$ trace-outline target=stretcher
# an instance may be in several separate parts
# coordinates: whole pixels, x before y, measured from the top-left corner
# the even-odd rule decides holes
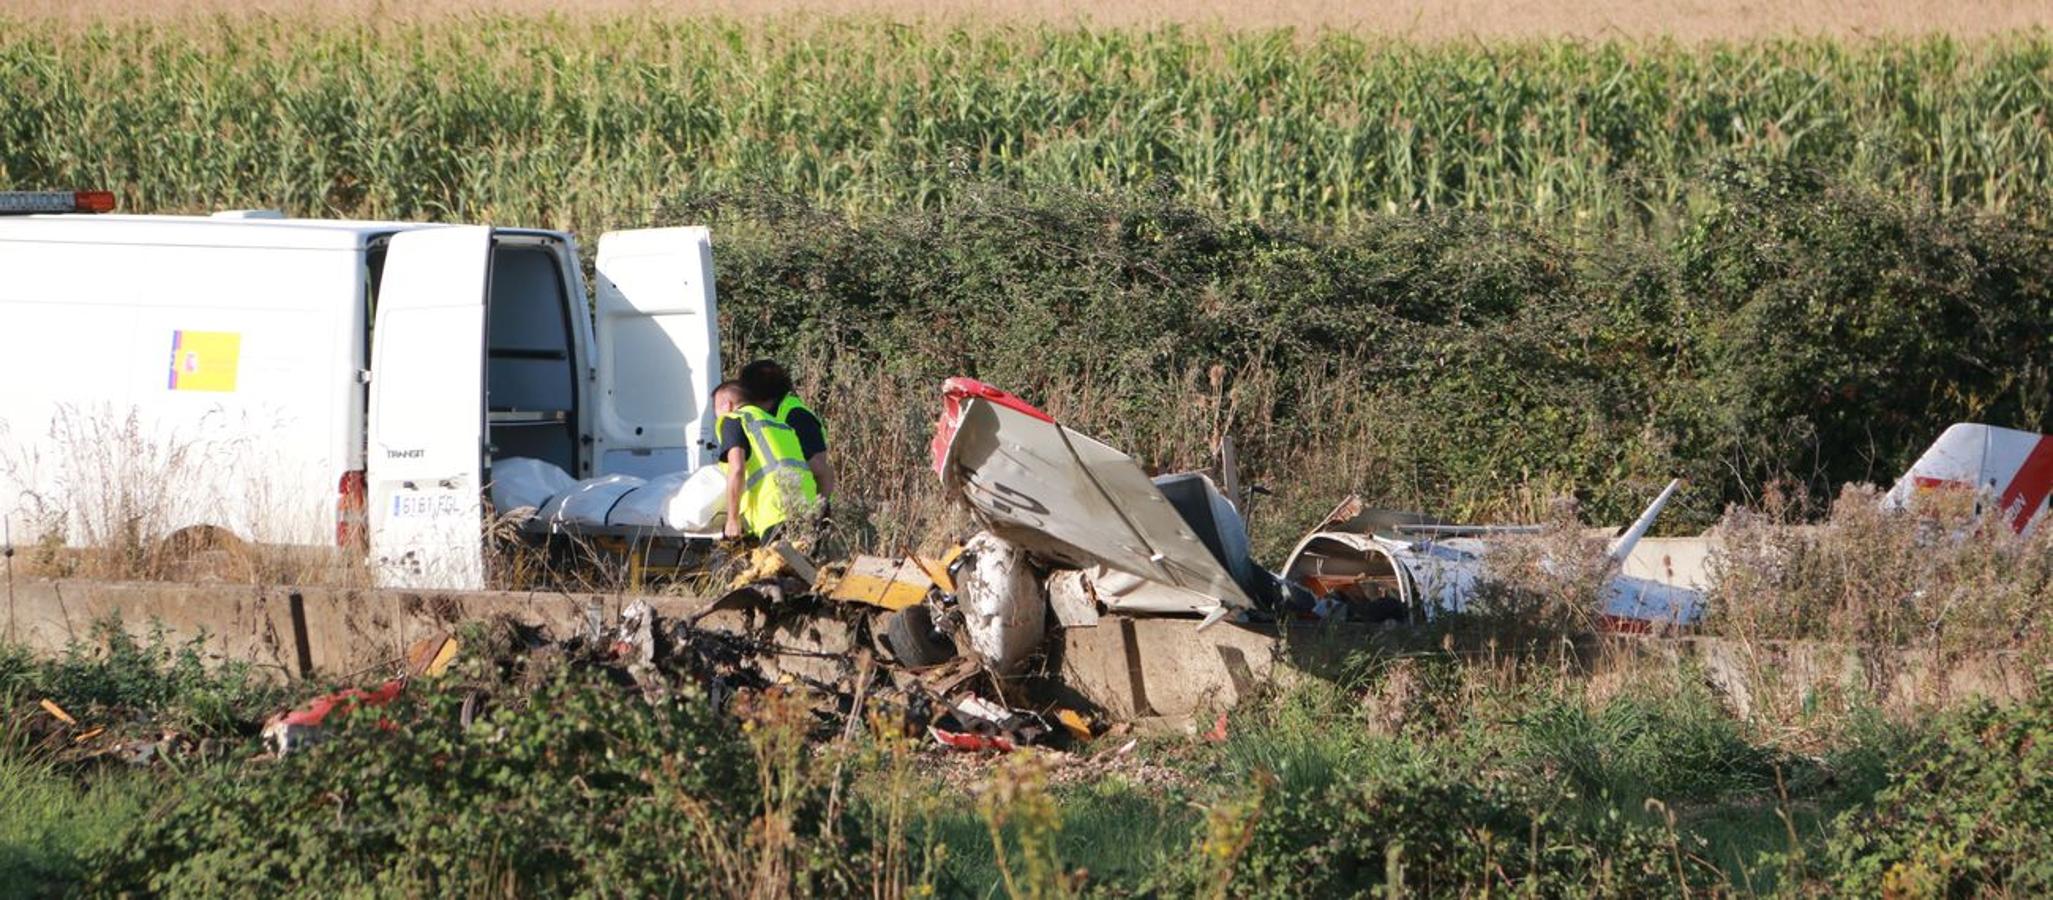
[[[723,537],[725,481],[716,468],[646,480],[620,474],[578,481],[550,463],[524,458],[509,458],[493,462],[492,502],[524,543],[544,551],[552,561],[590,563],[593,555],[624,563],[628,587],[637,589],[653,578],[703,570]]]

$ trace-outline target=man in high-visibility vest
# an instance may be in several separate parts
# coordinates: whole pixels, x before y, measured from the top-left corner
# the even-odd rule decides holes
[[[739,379],[715,390],[715,410],[720,413],[718,456],[729,479],[725,536],[738,537],[744,533],[765,541],[790,518],[824,504],[834,487],[835,473],[828,455],[823,423],[791,391],[790,377],[780,364],[763,359],[745,366]]]

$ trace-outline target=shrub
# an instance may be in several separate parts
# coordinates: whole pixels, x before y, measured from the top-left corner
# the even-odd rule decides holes
[[[1652,796],[1666,801],[1709,798],[1763,790],[1775,784],[1775,755],[1749,741],[1743,725],[1725,710],[1702,684],[1682,676],[1668,689],[1639,687],[1595,704],[1571,695],[1557,695],[1518,716],[1518,755],[1547,774],[1559,774],[1583,794],[1604,793],[1622,801]]]
[[[1305,525],[1351,490],[1381,504],[1428,504],[1443,515],[1537,515],[1533,497],[1572,494],[1592,522],[1629,520],[1671,475],[1691,480],[1662,524],[1701,524],[1779,478],[1820,502],[1848,478],[1900,472],[1949,422],[1977,417],[2031,427],[2044,414],[2046,389],[2032,352],[2053,324],[2053,234],[2024,215],[1948,213],[1797,167],[1767,165],[1726,169],[1707,183],[1717,201],[1672,245],[1616,234],[1592,246],[1567,232],[1454,211],[1373,216],[1337,231],[1280,218],[1246,222],[1160,191],[1043,188],[1032,194],[986,184],[957,185],[943,207],[854,215],[777,193],[680,193],[661,219],[710,223],[721,232],[722,334],[735,356],[785,356],[827,419],[861,424],[836,433],[865,480],[850,487],[897,520],[935,493],[923,459],[940,378],[967,373],[1013,390],[1150,465],[1171,471],[1211,466],[1219,437],[1234,435],[1244,476],[1273,490],[1251,522],[1261,556],[1280,558]]]
[[[1572,810],[1572,795],[1526,784],[1488,779],[1439,759],[1382,766],[1323,787],[1285,788],[1267,799],[1235,859],[1227,895],[1248,897],[1359,896],[1415,891],[1430,896],[1503,892],[1539,896],[1597,895],[1638,896],[1699,888],[1720,882],[1717,870],[1693,853],[1691,842],[1672,831],[1647,826],[1618,811],[1592,818]],[[1235,831],[1215,819],[1206,833],[1214,845]],[[1214,861],[1221,853],[1197,854]]]
[[[175,642],[160,624],[151,626],[147,639],[139,642],[116,618],[94,621],[90,641],[72,642],[61,657],[51,660],[35,660],[24,651],[0,651],[0,694],[52,699],[73,713],[91,719],[104,710],[122,719],[143,713],[165,727],[209,734],[253,733],[256,723],[287,700],[288,690],[246,662],[209,660],[205,635]]]
[[[2029,536],[2016,535],[1993,507],[1978,517],[1963,510],[1931,509],[1932,516],[1883,511],[1876,489],[1849,485],[1833,505],[1829,520],[1814,528],[1791,528],[1772,507],[1766,512],[1734,510],[1724,519],[1722,554],[1716,561],[1706,627],[1717,634],[1754,639],[1833,639],[1885,645],[1935,646],[1949,650],[2042,646],[2047,627],[2044,598],[2053,592],[2053,532],[2042,529]]]
[[[1906,755],[1872,806],[1838,817],[1813,869],[1814,876],[1847,896],[1950,897],[1985,895],[2042,896],[2053,890],[2053,691],[2053,683],[2043,678],[2035,698],[2005,709],[1984,703],[1950,714]]]
[[[418,686],[388,707],[349,714],[326,743],[266,765],[212,768],[187,785],[167,812],[142,824],[126,846],[97,861],[99,888],[197,896],[256,894],[283,884],[323,885],[326,890],[389,893],[518,893],[698,896],[723,890],[737,874],[728,862],[753,840],[758,764],[730,722],[696,697],[646,702],[634,693],[566,674],[526,701],[489,710],[468,727],[461,725],[469,694]],[[782,823],[793,833],[808,834],[818,823],[818,803],[808,804],[806,820]],[[805,886],[813,872],[787,872],[792,883]],[[823,841],[827,860],[840,851]]]
[[[2053,238],[2045,229],[1974,211],[1941,212],[1888,191],[1827,178],[1804,167],[1734,167],[1712,172],[1721,202],[1680,241],[1681,281],[1693,299],[1682,322],[1692,341],[1684,359],[1697,369],[1693,411],[1683,419],[1754,484],[1785,473],[1800,477],[1815,499],[1826,499],[1843,483],[1892,478],[1950,423],[1969,419],[2038,429],[2050,408],[2042,349],[2053,336],[2053,285],[2046,262]]]

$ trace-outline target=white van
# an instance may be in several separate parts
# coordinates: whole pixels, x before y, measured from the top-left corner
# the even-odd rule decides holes
[[[704,227],[607,232],[600,240],[590,301],[573,239],[561,232],[464,225],[293,219],[264,211],[199,216],[56,214],[0,216],[0,518],[13,545],[61,534],[71,544],[95,543],[147,513],[155,536],[204,526],[264,544],[354,546],[364,538],[382,585],[473,589],[483,584],[484,494],[494,459],[538,459],[576,478],[690,472],[705,463],[711,418],[706,399],[720,370],[710,238]]]

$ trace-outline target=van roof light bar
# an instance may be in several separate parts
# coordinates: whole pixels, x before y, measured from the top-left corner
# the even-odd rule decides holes
[[[0,191],[0,215],[52,213],[100,213],[111,212],[115,206],[114,194],[110,191]]]

